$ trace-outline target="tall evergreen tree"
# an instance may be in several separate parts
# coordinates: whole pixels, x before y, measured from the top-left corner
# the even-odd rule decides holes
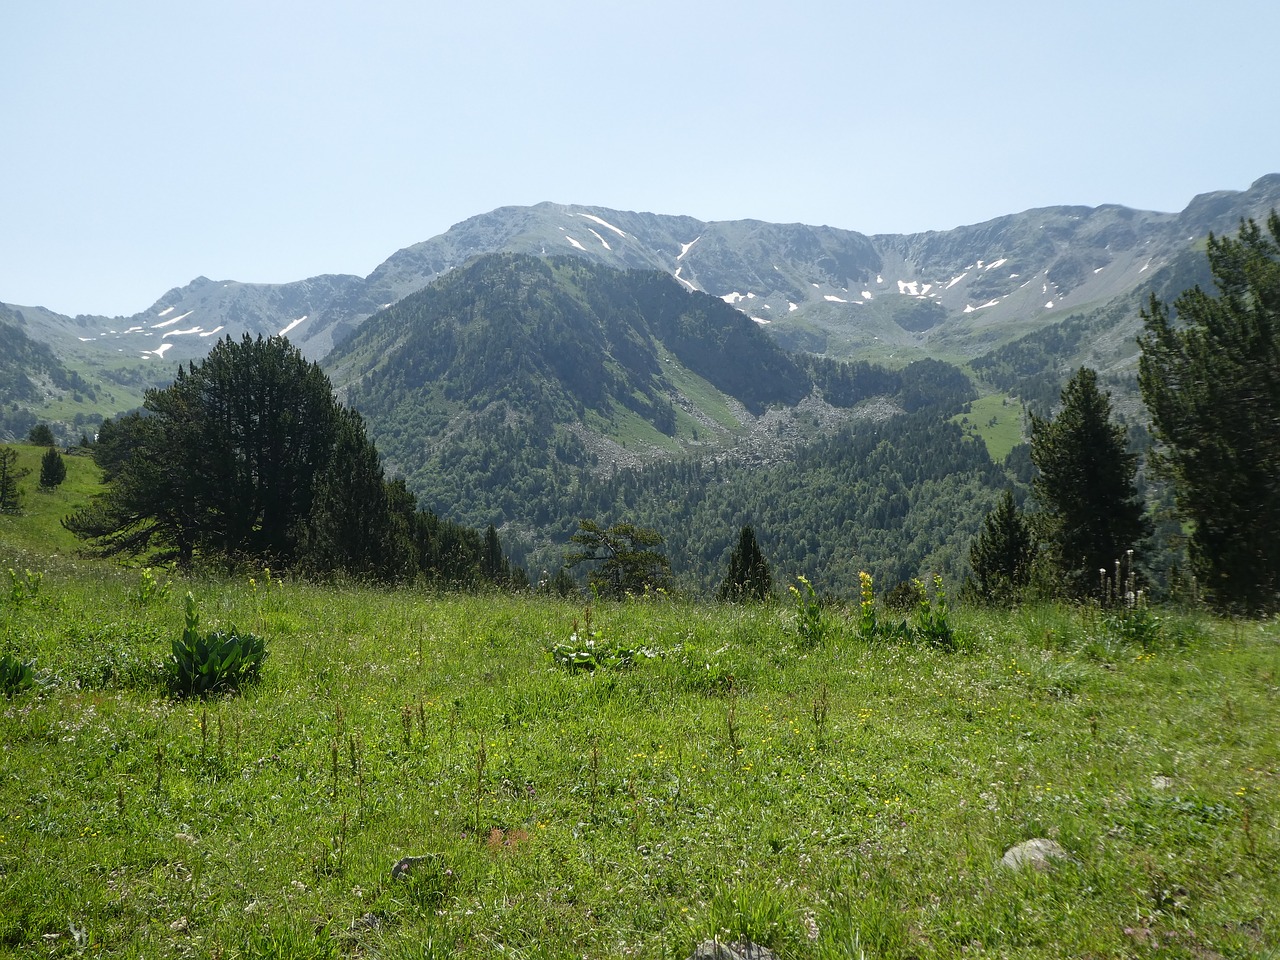
[[[349,575],[392,581],[412,576],[417,565],[407,527],[395,505],[374,444],[368,440],[363,419],[356,411],[342,410],[338,413],[336,436],[329,462],[319,483],[302,540],[302,558],[305,565],[316,571],[343,571]]]
[[[1243,223],[1238,238],[1209,236],[1208,257],[1218,296],[1195,287],[1176,298],[1172,310],[1153,295],[1143,315],[1139,383],[1159,444],[1155,465],[1173,479],[1179,511],[1191,523],[1190,548],[1192,566],[1208,599],[1221,609],[1255,614],[1280,611],[1280,216],[1272,210],[1265,234],[1253,220]]]
[[[298,541],[310,516],[316,487],[327,466],[334,443],[338,408],[327,377],[282,338],[252,339],[246,334],[239,344],[228,337],[216,344],[206,359],[180,370],[171,387],[148,391],[143,404],[148,415],[131,415],[112,428],[105,426],[94,456],[109,480],[107,491],[64,524],[80,536],[94,540],[102,553],[135,553],[154,548],[186,565],[198,550],[210,556],[247,557],[288,567],[297,559]]]
[[[181,430],[177,440],[187,482],[200,490],[204,509],[198,520],[200,546],[227,556],[248,555],[289,566],[297,557],[297,539],[310,512],[316,487],[329,460],[336,435],[338,409],[327,375],[281,337],[251,339],[247,333],[238,344],[229,336],[218,342],[203,361],[179,372],[172,386],[148,393],[143,406]]]
[[[1015,601],[1029,583],[1035,550],[1035,542],[1030,525],[1015,503],[1012,490],[1006,488],[997,507],[985,516],[981,531],[971,544],[969,554],[970,564],[976,579],[978,595],[987,602],[998,603]]]
[[[58,486],[65,480],[67,471],[65,463],[60,453],[51,446],[42,457],[39,483],[42,488],[50,490]]]
[[[17,482],[29,472],[17,466],[18,452],[8,447],[0,447],[0,514],[17,514],[21,512],[21,491]]]
[[[494,584],[505,585],[509,582],[511,574],[510,564],[503,552],[496,529],[493,524],[489,524],[485,532],[483,551],[481,559],[481,575],[487,581]]]
[[[29,430],[28,437],[28,442],[34,445],[52,447],[56,442],[51,429],[49,425],[44,423],[38,423]]]
[[[719,590],[719,599],[729,601],[754,600],[762,601],[770,595],[772,587],[772,577],[768,564],[763,555],[751,526],[747,525],[741,529],[738,541],[730,557],[728,572]]]
[[[1149,526],[1136,485],[1137,456],[1128,452],[1125,429],[1111,420],[1110,395],[1099,390],[1096,371],[1082,366],[1061,393],[1062,407],[1053,419],[1031,418],[1031,458],[1038,471],[1032,486],[1046,521],[1045,537],[1054,550],[1065,594],[1080,599],[1095,592],[1099,569],[1109,570],[1148,534]]]

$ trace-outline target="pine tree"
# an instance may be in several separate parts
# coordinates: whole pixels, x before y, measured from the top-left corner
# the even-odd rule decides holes
[[[62,457],[56,449],[50,447],[42,457],[39,483],[42,488],[50,490],[58,486],[65,480],[67,471],[65,463]]]
[[[1136,485],[1136,456],[1127,451],[1125,429],[1111,420],[1110,395],[1099,390],[1096,371],[1081,367],[1061,392],[1062,407],[1051,421],[1032,416],[1031,433],[1031,458],[1038,471],[1032,485],[1045,521],[1045,539],[1053,549],[1065,594],[1082,599],[1095,591],[1100,568],[1109,570],[1148,534],[1149,526]]]
[[[1238,238],[1208,238],[1208,260],[1218,292],[1216,297],[1196,286],[1175,299],[1172,310],[1153,295],[1143,315],[1139,383],[1159,445],[1155,466],[1173,480],[1178,510],[1191,525],[1190,550],[1191,565],[1208,599],[1220,609],[1255,614],[1280,611],[1280,216],[1273,210],[1264,233],[1253,220],[1242,224]]]
[[[34,445],[52,447],[56,442],[49,424],[38,423],[29,430],[28,437],[28,442]]]
[[[728,572],[720,588],[719,597],[722,601],[763,600],[770,596],[772,585],[771,572],[756,539],[753,528],[748,524],[741,529],[738,542],[730,556]]]
[[[601,564],[589,574],[589,585],[602,596],[612,599],[622,599],[629,595],[641,595],[655,589],[665,588],[669,575],[669,561],[658,549],[664,540],[656,531],[629,523],[618,523],[604,529],[594,520],[581,519],[578,532],[570,540],[582,548],[566,556],[566,565],[570,566],[589,561],[597,561]]]
[[[128,415],[112,425],[104,423],[93,452],[109,486],[86,508],[64,520],[64,525],[106,554],[159,550],[155,558],[190,564],[196,553],[229,558],[246,557],[285,567],[297,561],[298,547],[335,440],[337,408],[327,376],[283,338],[252,339],[246,334],[239,343],[226,336],[202,362],[181,369],[170,388],[148,391],[143,404],[149,415]]]
[[[992,603],[1006,603],[1016,600],[1029,582],[1035,550],[1035,542],[1030,525],[1015,503],[1012,490],[1006,488],[997,507],[985,516],[981,531],[970,546],[969,558],[977,583],[977,593],[984,601]]]
[[[368,440],[362,416],[353,410],[341,410],[338,415],[336,436],[329,462],[319,483],[301,542],[302,564],[317,572],[342,571],[349,575],[391,581],[411,576],[417,566],[408,531],[388,487],[375,445]]]
[[[0,447],[0,514],[17,514],[21,512],[21,491],[17,482],[29,472],[25,469],[17,466],[18,452],[9,447]]]
[[[510,581],[511,575],[510,563],[503,553],[497,532],[493,524],[489,524],[485,533],[483,551],[481,559],[481,576],[488,582],[499,585],[505,585]]]

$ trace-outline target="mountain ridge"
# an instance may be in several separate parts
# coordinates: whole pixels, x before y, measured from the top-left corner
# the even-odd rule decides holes
[[[617,267],[661,270],[688,287],[726,299],[791,347],[840,356],[907,351],[913,356],[932,356],[930,340],[945,333],[950,354],[976,355],[990,348],[1006,325],[1050,324],[1064,312],[1103,302],[1140,284],[1143,275],[1209,233],[1234,231],[1241,218],[1259,218],[1280,204],[1280,174],[1266,174],[1244,191],[1222,190],[1198,194],[1178,213],[1143,211],[1118,205],[1042,207],[946,230],[870,235],[840,228],[750,220],[702,221],[688,216],[622,211],[604,207],[544,202],[530,206],[503,206],[457,223],[441,234],[393,252],[367,276],[325,274],[279,285],[199,278],[163,294],[151,307],[130,317],[63,316],[39,307],[7,306],[29,317],[27,335],[61,349],[84,354],[115,352],[151,359],[201,356],[211,336],[286,332],[308,356],[320,360],[374,314],[479,255],[496,252],[578,256]],[[946,315],[927,325],[912,300],[940,306]]]

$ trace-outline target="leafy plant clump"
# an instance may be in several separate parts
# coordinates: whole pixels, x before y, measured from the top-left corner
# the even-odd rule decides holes
[[[38,600],[40,596],[40,591],[44,576],[42,572],[25,569],[20,573],[12,566],[8,571],[10,586],[8,597],[10,603],[16,608],[22,606],[25,602]]]
[[[551,652],[556,664],[567,669],[593,671],[600,667],[611,668],[626,668],[654,656],[653,652],[643,647],[629,646],[605,639],[600,631],[592,629],[590,607],[585,612],[583,625],[580,630],[576,620],[568,642],[552,645]]]
[[[916,636],[923,643],[946,650],[954,650],[958,644],[958,639],[949,619],[949,612],[941,576],[933,575],[933,594],[932,599],[923,581],[918,579],[914,581],[918,596],[914,627]]]
[[[168,681],[171,692],[178,696],[206,696],[210,694],[238,690],[245,684],[257,679],[267,655],[265,640],[253,634],[240,632],[233,626],[227,631],[203,633],[199,630],[199,617],[193,595],[188,593],[186,599],[186,625],[181,638],[173,640],[172,654],[168,666]]]
[[[859,574],[860,584],[860,601],[858,613],[857,630],[859,637],[867,642],[920,643],[951,652],[961,647],[961,640],[953,627],[941,576],[935,575],[932,579],[932,596],[924,581],[919,579],[911,581],[910,588],[915,598],[915,606],[910,623],[906,620],[888,620],[880,617],[874,593],[873,579],[869,573],[863,572]]]
[[[821,644],[828,632],[828,625],[824,619],[821,602],[814,588],[806,577],[800,575],[797,579],[800,586],[790,585],[789,590],[795,605],[795,623],[798,636],[804,646],[812,647]]]
[[[31,663],[21,661],[9,654],[0,655],[0,693],[9,698],[28,689],[33,686],[35,682],[34,671]]]

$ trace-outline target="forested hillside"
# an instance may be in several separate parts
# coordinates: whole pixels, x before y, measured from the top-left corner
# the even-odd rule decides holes
[[[514,561],[528,567],[531,578],[556,569],[579,518],[640,522],[664,534],[677,581],[700,591],[714,587],[731,540],[746,521],[757,525],[782,568],[847,587],[868,566],[893,582],[934,568],[961,575],[964,544],[1004,480],[983,449],[944,420],[976,395],[965,374],[940,361],[921,361],[899,370],[786,354],[750,319],[718,299],[684,290],[668,276],[653,271],[618,271],[578,259],[486,256],[376,316],[330,360],[349,402],[367,418],[379,449],[429,509],[467,526],[496,525]]]
[[[0,303],[0,436],[23,437],[37,419],[29,410],[44,400],[46,395],[56,391],[91,390],[77,374],[67,369],[47,345],[31,339],[21,327],[22,316]]]
[[[939,572],[954,584],[967,575],[967,545],[1008,481],[1004,469],[992,463],[982,445],[965,438],[959,427],[938,417],[934,408],[880,422],[849,425],[833,436],[800,449],[793,458],[767,466],[738,462],[714,463],[679,462],[591,481],[574,496],[565,497],[567,515],[633,519],[664,534],[676,581],[700,593],[711,594],[725,574],[730,552],[742,526],[753,525],[766,557],[784,581],[805,574],[821,592],[850,597],[857,595],[859,571],[866,570],[887,587],[918,576]]]

